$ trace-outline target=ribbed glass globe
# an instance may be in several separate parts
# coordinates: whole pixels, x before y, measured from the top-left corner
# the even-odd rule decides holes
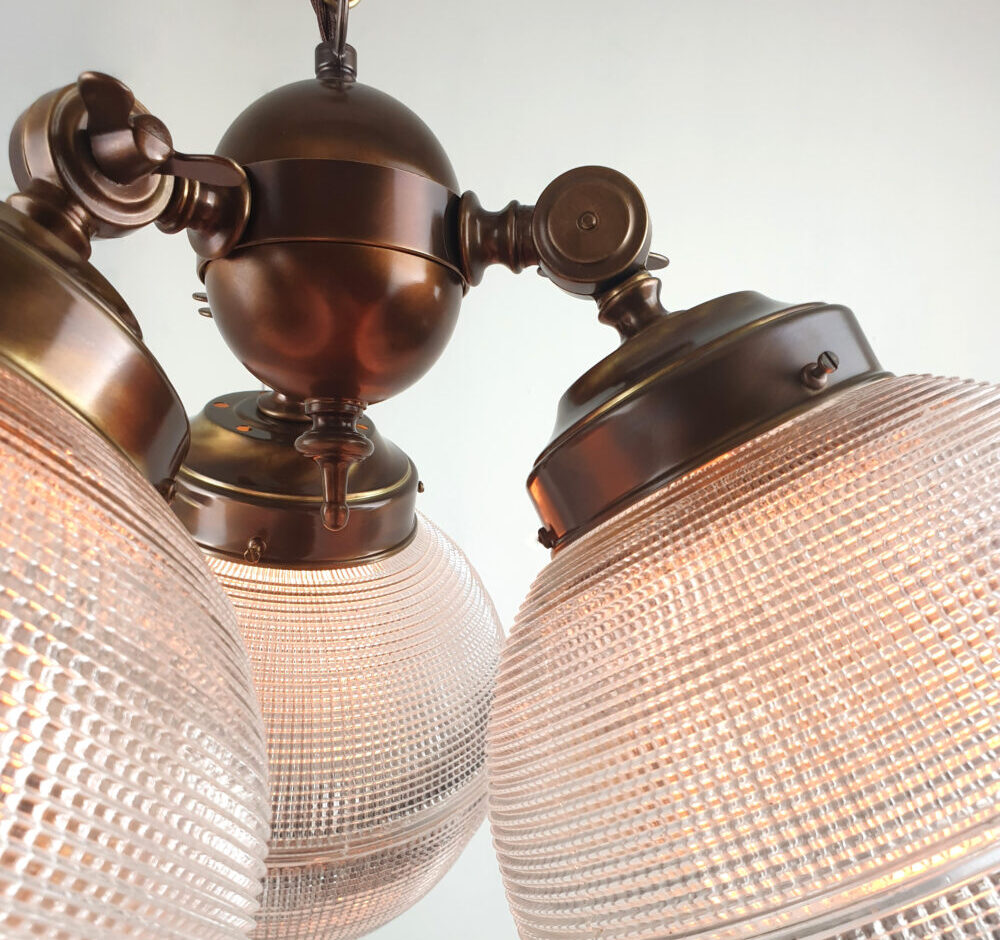
[[[249,934],[258,904],[268,830],[266,754],[260,714],[234,615],[195,545],[158,494],[106,440],[29,381],[0,366],[0,890],[0,935],[6,939],[109,940],[140,937],[155,940],[231,940]]]
[[[436,528],[420,516],[415,538],[404,550],[376,562],[348,568],[295,570],[239,564],[211,558],[210,563],[238,611],[264,712],[272,774],[274,825],[264,897],[255,938],[265,940],[332,940],[362,936],[403,912],[421,898],[451,866],[486,815],[485,731],[502,636],[492,602],[461,552]]]
[[[832,938],[980,940],[1000,931],[1000,389],[934,378],[883,379],[845,393],[665,487],[559,553],[528,596],[503,654],[488,744],[493,832],[512,906],[522,938]]]

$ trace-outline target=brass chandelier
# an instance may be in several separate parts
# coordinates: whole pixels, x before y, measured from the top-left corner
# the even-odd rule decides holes
[[[411,907],[451,866],[488,812],[511,908],[522,938],[946,940],[1000,936],[1000,508],[1000,390],[981,383],[888,374],[849,309],[826,303],[786,304],[746,291],[670,313],[663,307],[647,207],[636,185],[615,170],[589,166],[563,173],[533,203],[490,212],[460,187],[445,151],[421,120],[396,100],[361,83],[347,32],[351,0],[311,0],[322,32],[314,77],[267,93],[236,119],[212,156],[178,153],[167,129],[114,77],[91,71],[29,106],[11,132],[10,160],[19,191],[0,206],[0,928],[3,938],[322,939],[360,937]],[[378,431],[368,408],[403,392],[431,368],[449,341],[463,300],[491,265],[537,271],[562,291],[590,300],[622,344],[570,386],[527,484],[552,560],[536,581],[505,641],[490,597],[458,547],[415,508],[422,483],[412,459]],[[167,234],[187,231],[204,285],[203,311],[266,391],[221,393],[190,421],[125,302],[88,262],[92,239],[117,237],[154,223]]]

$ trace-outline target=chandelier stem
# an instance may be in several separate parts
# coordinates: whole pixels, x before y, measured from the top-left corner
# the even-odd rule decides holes
[[[323,42],[329,43],[333,42],[339,31],[346,41],[346,23],[347,15],[346,10],[350,8],[347,0],[342,3],[337,0],[329,3],[324,0],[311,0],[311,4],[316,15]],[[343,15],[344,29],[338,30],[341,19],[341,7],[346,8]]]

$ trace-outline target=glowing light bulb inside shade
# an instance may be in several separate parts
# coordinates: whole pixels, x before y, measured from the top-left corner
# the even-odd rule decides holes
[[[353,567],[297,570],[239,564],[212,557],[208,560],[235,605],[248,647],[268,734],[274,815],[272,844],[256,940],[334,940],[361,936],[402,913],[422,897],[450,867],[486,816],[485,730],[502,635],[492,603],[460,550],[421,516],[414,539],[402,550],[379,561]]]
[[[561,551],[533,586],[504,650],[489,735],[490,815],[510,902],[523,938],[794,938],[979,940],[1000,930],[1000,389],[931,378],[885,379],[855,388],[661,489]]]
[[[0,801],[0,934],[7,940],[44,937],[101,940],[142,937],[154,940],[235,940],[252,930],[264,867],[269,814],[265,742],[245,652],[231,609],[196,547],[162,499],[129,462],[84,422],[19,374],[0,366]]]

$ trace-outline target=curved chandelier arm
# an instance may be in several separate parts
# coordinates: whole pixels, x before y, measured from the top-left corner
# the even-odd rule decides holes
[[[98,72],[84,72],[76,83],[46,94],[29,107],[17,121],[10,139],[10,162],[20,192],[8,199],[11,205],[52,231],[82,259],[89,258],[91,238],[119,237],[155,221],[167,233],[189,228],[200,256],[217,257],[228,252],[241,235],[249,214],[250,189],[244,171],[232,161],[217,156],[189,155],[175,151],[168,128],[136,101],[130,89],[115,78]]]
[[[612,169],[590,166],[568,171],[547,187],[533,207],[513,202],[496,214],[483,209],[474,193],[465,193],[459,204],[459,244],[463,272],[469,284],[479,285],[488,266],[499,263],[518,273],[530,266],[537,266],[541,274],[565,291],[576,296],[593,298],[598,304],[601,321],[616,327],[624,339],[636,333],[650,321],[666,314],[660,303],[660,282],[648,272],[666,266],[666,259],[650,253],[651,229],[647,207],[639,189],[624,175]]]

